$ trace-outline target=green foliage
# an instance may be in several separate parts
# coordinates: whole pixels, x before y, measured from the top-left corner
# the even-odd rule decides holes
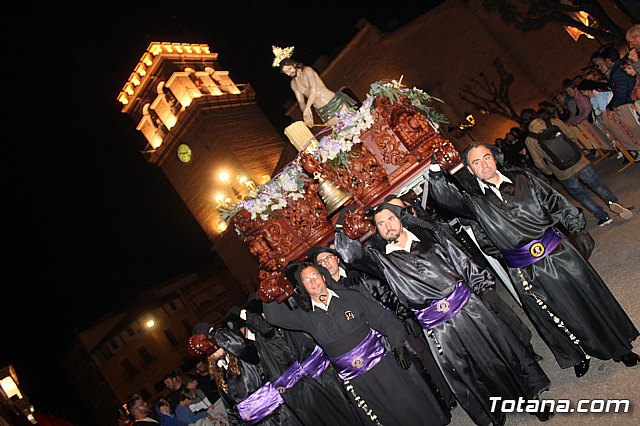
[[[391,80],[380,80],[371,85],[369,93],[370,97],[382,96],[387,97],[391,103],[399,103],[402,97],[406,97],[415,108],[424,116],[435,123],[442,124],[449,123],[444,114],[427,105],[435,101],[444,102],[440,99],[432,96],[422,90],[415,87],[411,88],[402,85],[401,81]]]

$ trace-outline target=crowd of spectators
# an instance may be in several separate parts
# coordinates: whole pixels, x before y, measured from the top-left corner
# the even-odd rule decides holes
[[[628,44],[611,44],[603,46],[593,53],[589,63],[580,74],[562,81],[561,89],[550,99],[539,102],[535,117],[543,119],[558,119],[570,127],[585,155],[592,160],[601,156],[614,157],[623,163],[640,162],[640,78],[638,74],[640,63],[636,49],[640,48],[640,24],[629,29]],[[504,155],[505,162],[510,165],[529,168],[535,168],[524,141],[531,130],[521,120],[520,127],[511,128],[505,136],[496,139],[494,143]]]
[[[217,403],[220,396],[216,385],[209,373],[207,359],[200,359],[191,371],[181,374],[170,372],[164,377],[164,383],[167,390],[167,395],[151,402],[142,396],[136,394],[131,396],[126,403],[129,418],[122,419],[121,426],[134,426],[150,424],[164,426],[223,426],[228,424],[228,420],[221,405]]]
[[[561,88],[552,98],[539,103],[537,110],[527,109],[522,112],[519,127],[513,127],[502,137],[496,139],[494,145],[502,155],[504,164],[527,169],[544,179],[558,178],[574,197],[586,206],[598,219],[600,225],[611,223],[611,217],[591,201],[583,199],[576,195],[567,184],[578,172],[563,177],[540,166],[539,158],[530,152],[531,140],[534,125],[541,126],[543,122],[561,122],[560,128],[577,143],[586,158],[613,157],[625,163],[640,161],[640,61],[637,56],[640,45],[640,25],[634,25],[627,34],[628,45],[605,45],[593,53],[589,63],[580,74],[562,81]],[[170,373],[163,380],[168,391],[166,396],[150,403],[140,395],[132,395],[127,402],[127,409],[133,425],[159,424],[163,426],[214,426],[227,424],[226,416],[215,411],[214,405],[220,396],[217,386],[209,374],[207,361],[203,360],[197,363],[193,371],[184,374]],[[617,197],[607,191],[606,201],[612,211],[619,211],[610,207],[620,207],[623,218],[631,213],[618,203]],[[579,170],[587,170],[583,164]]]

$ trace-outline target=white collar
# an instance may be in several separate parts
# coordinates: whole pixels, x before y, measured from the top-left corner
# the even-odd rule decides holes
[[[323,310],[328,311],[328,307],[332,298],[334,297],[339,298],[339,297],[332,289],[328,288],[327,287],[328,295],[326,305],[323,304],[315,301],[312,297],[311,301],[312,305],[312,308],[315,312],[315,308],[317,307]]]
[[[392,243],[387,243],[386,248],[386,255],[395,251],[403,251],[410,252],[411,248],[411,244],[414,242],[420,242],[419,238],[415,236],[412,232],[404,228],[402,232],[407,234],[407,240],[404,246],[400,246]]]
[[[498,183],[494,185],[489,185],[480,179],[476,177],[476,179],[483,194],[487,193],[486,192],[486,188],[490,188],[502,201],[503,199],[501,192],[500,194],[499,188],[503,182],[514,183],[509,178],[503,175],[500,171],[496,171],[497,175],[498,175],[499,179]]]
[[[147,416],[148,417],[146,417],[142,419],[135,420],[134,423],[141,422],[141,421],[159,423],[158,421],[154,419]]]
[[[347,278],[346,270],[341,267],[339,267],[339,278]]]

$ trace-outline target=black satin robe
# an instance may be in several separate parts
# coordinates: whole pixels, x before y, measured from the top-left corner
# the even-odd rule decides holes
[[[499,422],[502,415],[499,411],[492,414],[490,396],[500,396],[506,399],[534,399],[550,385],[549,379],[531,355],[508,327],[484,306],[477,295],[472,293],[467,303],[456,316],[432,329],[433,335],[428,340],[435,358],[460,404],[477,425],[485,425]],[[481,294],[495,286],[492,276],[472,263],[462,251],[446,239],[438,240],[430,231],[411,229],[421,241],[412,243],[411,252],[395,251],[387,255],[371,247],[365,247],[358,241],[352,240],[339,231],[335,237],[335,247],[345,262],[374,274],[383,274],[402,304],[417,310],[428,307],[433,301],[442,299],[451,293],[459,281],[465,281],[475,293]],[[438,343],[443,350],[439,354]]]
[[[338,297],[332,297],[327,312],[317,308],[309,313],[299,309],[290,310],[286,305],[273,302],[263,305],[265,317],[270,323],[288,329],[305,331],[312,336],[329,357],[337,357],[344,354],[359,344],[367,335],[370,329],[376,330],[386,337],[393,348],[404,345],[406,333],[401,321],[391,312],[354,290],[333,288]],[[406,426],[443,425],[449,423],[449,419],[442,411],[432,394],[424,387],[419,387],[414,384],[406,371],[400,368],[394,358],[393,352],[389,352],[377,365],[367,372],[350,380],[357,393],[367,404],[384,426]],[[345,315],[348,310],[353,315]]]
[[[448,412],[450,406],[454,404],[455,398],[432,353],[424,335],[414,336],[412,332],[407,332],[407,342],[415,355],[413,357],[414,366],[410,368],[409,372],[418,386],[425,385],[430,387],[437,393],[444,410]],[[365,296],[373,298],[396,314],[401,320],[412,319],[417,320],[409,308],[402,304],[383,277],[377,277],[349,267],[346,271],[346,277],[341,277],[336,283],[347,288],[355,289]],[[421,365],[422,369],[414,368],[415,365]]]
[[[245,424],[235,408],[236,404],[242,401],[267,382],[268,378],[263,369],[257,361],[257,351],[253,343],[229,330],[221,329],[216,332],[215,337],[219,345],[228,352],[235,355],[241,363],[241,375],[235,376],[225,369],[225,376],[228,386],[228,391],[219,390],[221,397],[229,418],[230,425],[237,426]],[[255,424],[261,426],[304,426],[304,424],[292,410],[287,406],[286,402],[278,408],[266,418]]]
[[[306,425],[325,425],[329,426],[342,425],[357,425],[362,423],[348,400],[344,398],[342,394],[336,394],[329,391],[309,376],[303,376],[293,387],[282,394],[287,405],[302,421]],[[260,363],[269,374],[271,382],[281,376],[295,360],[294,355],[283,335],[288,332],[274,327],[270,324],[259,314],[248,314],[247,325],[256,337],[255,341],[260,358]]]
[[[316,377],[316,381],[322,385],[326,390],[338,396],[349,404],[351,411],[360,419],[360,423],[354,423],[354,425],[358,424],[365,425],[373,425],[373,423],[363,410],[357,407],[357,402],[353,400],[353,396],[347,392],[343,383],[332,364],[329,364],[323,373]],[[279,328],[277,329],[284,332],[284,338],[295,357],[299,362],[303,362],[313,351],[317,345],[314,339],[308,333],[300,331],[286,330]]]
[[[522,268],[508,268],[524,309],[542,338],[550,348],[562,369],[578,364],[584,356],[583,352],[601,359],[616,359],[632,350],[631,342],[638,336],[638,331],[596,271],[567,240],[562,240],[553,252],[532,265]],[[514,184],[503,183],[499,189],[505,201],[501,201],[489,188],[484,195],[478,187],[463,193],[445,178],[442,172],[431,173],[430,185],[432,197],[441,205],[462,216],[476,219],[500,251],[515,249],[541,237],[548,228],[558,224],[573,234],[584,228],[585,222],[582,211],[572,205],[565,197],[543,181],[526,172],[513,170],[503,172]],[[533,291],[581,342],[579,346],[573,343],[567,335],[537,303],[533,295],[524,290],[518,270],[533,287]]]

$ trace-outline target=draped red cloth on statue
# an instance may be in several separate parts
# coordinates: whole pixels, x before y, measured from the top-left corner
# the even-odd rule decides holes
[[[428,167],[434,154],[440,165],[450,171],[457,170],[461,164],[459,153],[450,141],[443,138],[431,122],[416,109],[407,98],[400,98],[399,102],[391,103],[388,98],[380,96],[374,100],[372,114],[374,121],[370,129],[360,135],[361,143],[353,146],[348,168],[335,167],[328,163],[321,163],[305,152],[300,154],[301,164],[309,175],[331,182],[354,195],[346,204],[355,204],[356,210],[348,215],[345,221],[345,233],[352,238],[366,238],[375,232],[373,226],[364,216],[364,206],[376,206],[388,195],[411,186]],[[293,288],[282,272],[290,260],[303,260],[310,247],[327,244],[333,237],[333,220],[337,218],[339,210],[328,217],[323,201],[318,193],[318,183],[310,179],[303,198],[292,201],[274,217],[270,217],[266,220],[252,220],[248,211],[242,210],[233,219],[235,227],[244,237],[251,254],[258,258],[260,266],[258,295],[264,301],[283,301],[293,294]]]

